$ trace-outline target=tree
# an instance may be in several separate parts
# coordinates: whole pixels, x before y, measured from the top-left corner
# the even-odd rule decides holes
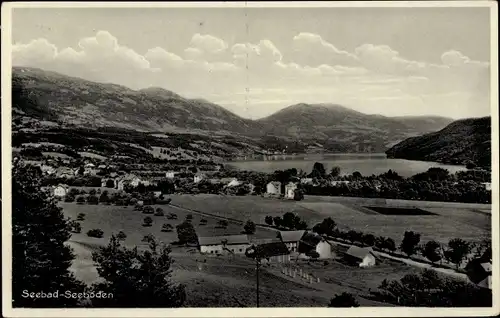
[[[364,244],[365,244],[370,247],[375,245],[375,236],[371,234],[364,234],[362,238]]]
[[[137,248],[131,249],[121,246],[120,242],[116,237],[112,236],[108,245],[100,248],[98,252],[94,252],[92,256],[99,275],[105,281],[94,284],[91,289],[95,292],[100,291],[114,295],[113,297],[105,298],[97,298],[93,300],[93,306],[98,307],[134,308],[138,307],[147,308],[169,308],[182,306],[186,299],[186,294],[184,285],[174,284],[171,279],[171,266],[173,262],[170,255],[171,250],[169,246],[159,243],[152,236],[149,241],[149,250],[139,253]]]
[[[180,244],[184,244],[197,243],[198,239],[196,232],[191,222],[185,221],[184,222],[176,226],[177,233],[178,237],[178,240]]]
[[[344,292],[341,294],[335,295],[335,297],[330,300],[330,303],[328,307],[359,307],[359,304],[353,295],[349,293]]]
[[[470,252],[470,243],[463,240],[459,238],[456,238],[449,241],[448,245],[448,249],[445,251],[444,255],[447,260],[455,264],[456,264],[457,270],[461,266],[462,262]]]
[[[321,235],[327,235],[332,236],[333,232],[337,225],[335,221],[331,218],[329,217],[324,219],[321,223],[319,223],[313,227],[313,231]]]
[[[116,236],[116,237],[119,241],[123,241],[125,240],[127,236],[123,231],[119,231],[119,232]]]
[[[433,263],[437,262],[442,259],[441,252],[440,254],[440,249],[441,245],[438,242],[434,241],[428,241],[424,246],[423,250],[422,251],[422,255],[427,258],[427,259]]]
[[[102,203],[108,203],[109,201],[108,193],[105,189],[105,191],[103,191],[99,197],[99,202]]]
[[[173,226],[170,224],[165,224],[167,223],[163,224],[161,231],[164,232],[172,232],[173,230]]]
[[[84,196],[78,196],[76,201],[77,201],[78,204],[82,204],[86,202],[84,201],[86,201]]]
[[[115,187],[115,183],[113,179],[108,179],[106,182],[106,187],[109,188],[113,188]]]
[[[335,178],[336,177],[340,176],[341,169],[339,168],[341,167],[336,166],[332,167],[332,168],[330,172],[330,176]]]
[[[153,214],[155,212],[153,207],[149,206],[145,206],[144,208],[143,206],[143,210],[142,213],[145,214]]]
[[[153,222],[152,218],[148,216],[149,217],[145,217],[143,221],[143,226],[144,226],[148,227],[151,226]]]
[[[298,189],[294,190],[294,200],[296,201],[300,201],[304,199],[304,191],[301,189]]]
[[[244,226],[244,232],[247,234],[254,234],[256,230],[256,226],[255,223],[250,220],[248,220]]]
[[[274,225],[273,224],[273,217],[271,216],[266,216],[265,219],[265,223],[270,226]]]
[[[85,214],[83,213],[79,213],[77,216],[77,220],[80,221],[84,221],[85,219]]]
[[[313,168],[309,177],[314,178],[322,179],[325,177],[326,173],[326,172],[325,168],[323,164],[319,162],[315,162],[313,166]]]
[[[416,233],[412,231],[405,231],[403,240],[402,241],[400,247],[402,251],[410,257],[411,255],[415,254],[418,245],[420,241],[420,234]]]
[[[78,170],[77,174],[81,176],[83,176],[85,171],[84,167],[82,165]]]
[[[70,194],[67,194],[64,199],[65,202],[74,202],[75,200],[75,196]]]
[[[102,238],[104,233],[101,229],[92,229],[87,232],[87,236],[97,238]]]
[[[316,260],[320,257],[320,254],[315,250],[311,250],[307,252],[306,251],[306,256],[310,257],[311,259]]]
[[[63,218],[62,208],[58,207],[53,195],[42,188],[42,175],[41,170],[32,166],[24,166],[18,162],[14,162],[12,173],[12,307],[34,307],[43,308],[76,306],[79,300],[62,298],[38,298],[22,297],[24,290],[33,291],[44,291],[67,290],[73,292],[83,292],[84,284],[77,280],[69,269],[75,256],[72,251],[65,243],[71,237],[69,221]]]
[[[385,249],[389,250],[391,252],[395,252],[397,248],[395,242],[392,238],[387,238],[385,241]]]
[[[273,218],[274,224],[277,227],[281,227],[282,225],[282,218],[278,216]]]
[[[162,208],[158,207],[156,210],[154,215],[157,216],[164,216],[164,212]]]
[[[71,232],[74,233],[81,233],[82,227],[81,229],[81,224],[78,222],[74,221],[70,221],[69,224],[71,228]]]
[[[205,219],[201,219],[199,224],[201,225],[205,225],[209,222]]]
[[[95,196],[96,194],[96,190],[95,189],[91,189],[89,192],[89,195],[91,195]]]
[[[99,202],[99,200],[97,196],[95,195],[89,195],[87,199],[87,203],[93,205],[97,205]]]

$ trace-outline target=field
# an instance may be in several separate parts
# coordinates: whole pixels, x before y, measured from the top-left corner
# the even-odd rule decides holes
[[[77,277],[90,284],[99,279],[91,257],[91,251],[107,243],[111,234],[123,230],[127,235],[124,244],[130,247],[138,246],[140,250],[147,246],[142,240],[144,235],[151,234],[167,244],[177,241],[176,232],[161,232],[161,227],[165,222],[175,226],[183,221],[188,213],[193,215],[193,223],[199,236],[208,236],[228,234],[239,234],[242,230],[242,223],[249,218],[261,224],[266,215],[277,216],[289,211],[297,213],[311,225],[330,215],[343,228],[354,228],[399,240],[405,230],[414,230],[422,234],[422,240],[435,239],[445,242],[459,233],[461,238],[478,240],[481,235],[489,233],[489,215],[467,209],[428,207],[424,209],[436,214],[431,216],[383,215],[365,208],[366,204],[381,205],[380,201],[364,201],[362,206],[357,206],[351,202],[338,203],[314,197],[309,197],[299,202],[249,196],[244,197],[205,195],[172,195],[172,204],[161,206],[165,213],[163,217],[144,214],[129,207],[122,207],[103,205],[91,206],[72,203],[60,203],[66,216],[75,219],[79,212],[86,214],[81,233],[73,234],[69,244],[74,250],[77,258],[72,267]],[[319,278],[320,283],[308,284],[300,279],[284,276],[277,265],[263,266],[260,276],[260,292],[261,306],[325,306],[333,295],[344,292],[349,292],[355,295],[362,306],[386,306],[363,297],[378,286],[383,279],[398,279],[406,274],[420,272],[419,268],[384,259],[374,267],[365,269],[345,265],[335,260],[329,260],[328,263],[299,261],[291,266],[301,268]],[[174,247],[171,254],[174,260],[173,269],[173,281],[185,284],[188,294],[187,307],[243,307],[255,305],[255,265],[248,259],[242,256],[201,256],[194,248]],[[277,233],[273,229],[257,228],[256,237],[274,237]],[[91,228],[101,228],[104,232],[104,238],[90,238],[85,234]],[[229,221],[227,229],[216,228],[216,223],[222,216],[242,221]],[[145,216],[151,216],[154,224],[150,227],[142,227],[142,221]],[[170,213],[178,214],[178,220],[169,220],[165,216]],[[345,248],[337,245],[337,256],[341,256]],[[207,219],[209,224],[203,226],[198,223],[202,218]],[[201,211],[221,217],[200,215]]]
[[[165,243],[171,243],[177,241],[177,236],[175,226],[184,221],[189,212],[166,205],[155,205],[154,208],[161,207],[164,211],[165,216],[156,216],[142,213],[141,211],[134,211],[134,207],[124,207],[109,205],[99,205],[95,206],[61,202],[65,216],[75,219],[79,213],[85,213],[85,220],[81,222],[82,232],[72,236],[73,241],[89,244],[106,244],[113,233],[115,234],[123,230],[127,236],[124,244],[130,247],[144,245],[142,239],[145,235],[152,234],[161,241]],[[199,215],[192,212],[193,217],[192,222],[197,232],[198,236],[211,236],[235,234],[240,234],[243,229],[243,224],[230,221],[226,229],[216,227],[218,219]],[[276,237],[276,231],[258,228],[254,236],[264,238]],[[86,235],[87,230],[99,228],[105,232],[103,238],[91,238]],[[161,228],[164,223],[171,224],[174,228],[173,232],[161,232]],[[149,215],[153,220],[152,226],[148,227],[142,226],[143,219]],[[170,220],[166,218],[169,213],[174,213],[178,215],[178,220]],[[199,225],[202,217],[208,221],[207,225]]]
[[[486,213],[475,211],[475,205],[469,204],[425,202],[418,201],[386,200],[359,198],[345,198],[308,196],[300,202],[252,196],[241,197],[231,196],[201,195],[173,195],[172,204],[195,210],[241,220],[250,219],[257,223],[264,224],[265,216],[281,216],[286,212],[296,213],[307,222],[310,227],[328,217],[333,218],[338,224],[340,229],[354,229],[369,233],[391,237],[398,243],[402,238],[405,231],[411,230],[421,233],[421,241],[436,240],[446,244],[449,239],[459,236],[464,239],[472,241],[479,241],[484,238],[491,236],[491,216]],[[386,215],[377,213],[364,206],[418,208],[436,215]],[[486,209],[485,205],[478,205],[482,209]]]

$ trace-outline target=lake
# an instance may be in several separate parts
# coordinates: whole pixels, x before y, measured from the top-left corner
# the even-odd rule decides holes
[[[386,172],[390,169],[405,177],[408,177],[427,170],[432,167],[440,167],[448,170],[453,173],[467,169],[463,166],[449,165],[432,162],[408,160],[402,159],[388,159],[385,154],[299,154],[295,155],[275,155],[244,160],[235,160],[226,162],[226,164],[241,170],[249,170],[270,173],[279,170],[295,168],[310,173],[315,162],[322,162],[328,172],[334,166],[340,167],[342,175],[351,174],[355,171],[359,171],[363,176],[377,175]]]

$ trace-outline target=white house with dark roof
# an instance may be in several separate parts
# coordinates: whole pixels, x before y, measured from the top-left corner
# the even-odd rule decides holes
[[[294,231],[279,231],[278,236],[281,240],[287,247],[290,252],[298,252],[298,249],[299,243],[306,231],[304,230],[298,230]]]
[[[294,199],[295,195],[295,191],[297,190],[297,184],[293,182],[289,182],[289,183],[285,185],[285,198],[290,199]]]
[[[268,183],[266,187],[266,193],[269,195],[280,195],[281,193],[281,182],[277,181],[272,181]]]
[[[360,267],[370,267],[376,265],[377,258],[374,253],[372,247],[359,247],[352,245],[347,251],[345,255],[345,259],[349,262],[356,264]]]
[[[198,237],[198,242],[199,248],[201,253],[208,254],[222,254],[226,253],[237,254],[244,254],[247,248],[250,247],[250,243],[249,239],[247,235],[226,235],[224,236]]]
[[[54,196],[60,198],[65,197],[68,191],[69,191],[69,187],[66,185],[59,185],[53,188],[53,190]]]

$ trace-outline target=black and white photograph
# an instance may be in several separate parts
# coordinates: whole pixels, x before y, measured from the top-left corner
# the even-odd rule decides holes
[[[495,315],[500,313],[498,271],[499,244],[498,173],[498,82],[497,3],[492,1],[450,2],[236,2],[134,3],[36,2],[2,3],[2,220],[3,314],[7,317],[61,316],[102,317],[190,316],[195,317],[322,316],[459,315]]]

